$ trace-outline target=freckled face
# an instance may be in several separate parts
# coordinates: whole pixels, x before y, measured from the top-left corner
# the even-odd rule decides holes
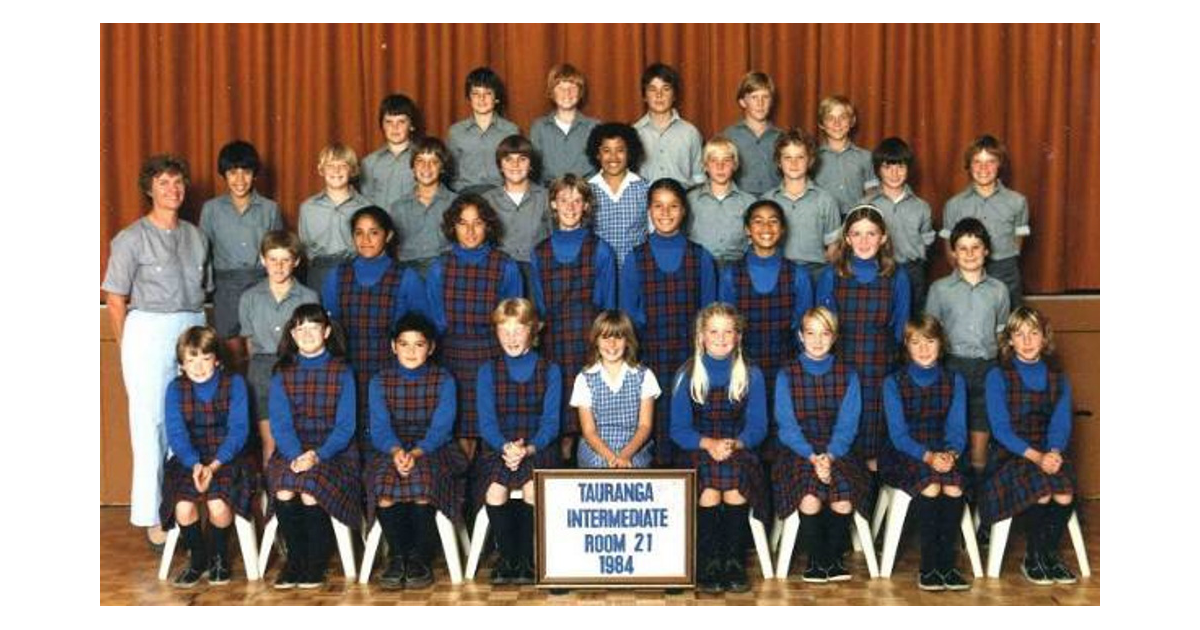
[[[507,355],[515,358],[523,355],[529,351],[532,341],[532,331],[530,327],[521,323],[514,318],[510,318],[497,325],[496,332],[502,348]]]

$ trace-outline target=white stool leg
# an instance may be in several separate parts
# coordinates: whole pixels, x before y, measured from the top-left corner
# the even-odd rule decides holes
[[[776,515],[773,520],[772,528],[770,532],[769,542],[772,553],[777,553],[782,535],[783,531],[783,521]]]
[[[279,524],[277,515],[273,515],[264,528],[264,532],[258,556],[258,576],[265,576],[266,571]]]
[[[906,516],[913,497],[906,492],[886,487],[880,496],[888,496],[890,504],[887,511],[887,519],[882,550],[882,563],[880,575],[885,578],[890,578],[893,571],[899,543],[901,537]]]
[[[878,538],[885,515],[889,508],[894,490],[891,486],[881,486],[871,523],[871,530],[874,538]],[[889,577],[886,573],[883,577]]]
[[[465,522],[457,524],[456,529],[456,538],[459,545],[461,556],[464,558],[468,556],[471,548],[471,538],[466,527]]]
[[[447,565],[452,584],[461,584],[463,577],[462,564],[454,525],[448,517],[440,511],[436,511],[435,518]]]
[[[1090,564],[1085,547],[1084,540],[1077,515],[1077,511],[1073,511],[1067,525],[1069,533],[1079,566],[1081,575],[1086,578],[1091,576]]]
[[[331,516],[330,518],[333,528],[345,576],[347,582],[353,582],[356,577],[357,568],[354,558],[353,547],[349,527]]]
[[[174,553],[180,534],[180,528],[177,523],[172,529],[168,531],[162,554],[158,576],[158,580],[166,580],[168,577]]]
[[[1002,564],[1004,551],[1007,541],[1012,523],[1012,517],[995,523],[991,527],[988,559],[987,564],[987,577],[992,578],[999,578]]]
[[[359,573],[359,584],[368,584],[378,550],[380,541],[382,535],[382,527],[380,522],[377,518],[369,529],[366,541],[364,545],[364,551],[362,563]]]
[[[964,505],[960,526],[973,572],[974,578],[982,578],[984,574],[973,521],[970,508]]]
[[[762,521],[754,517],[752,511],[748,518],[751,532],[764,580],[773,578],[773,569],[764,525]]]
[[[798,511],[793,511],[783,522],[782,532],[777,559],[775,575],[776,579],[787,579],[790,564],[800,526],[800,516]]]
[[[240,515],[235,515],[235,524],[248,582],[260,580],[261,575],[258,571],[258,553],[257,538],[253,523]]]
[[[879,568],[874,550],[872,537],[869,522],[859,512],[853,512],[853,518],[861,548],[867,564],[869,575],[872,579],[879,578]]]
[[[471,537],[471,543],[464,577],[468,580],[473,580],[475,576],[485,540],[489,524],[486,507],[482,507],[478,512],[475,519],[474,530]]]

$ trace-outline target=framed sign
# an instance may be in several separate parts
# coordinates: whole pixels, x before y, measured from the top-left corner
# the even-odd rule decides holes
[[[536,494],[536,548],[539,586],[559,588],[601,587],[686,587],[694,585],[695,567],[694,554],[695,470],[605,469],[573,470],[535,470],[534,475]]]

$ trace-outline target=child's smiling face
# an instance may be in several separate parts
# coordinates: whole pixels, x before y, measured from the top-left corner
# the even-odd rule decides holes
[[[927,368],[933,366],[938,360],[941,345],[939,340],[935,337],[930,337],[920,334],[914,333],[909,336],[905,342],[908,353],[912,361],[921,367]]]
[[[1027,363],[1033,363],[1040,359],[1043,350],[1045,346],[1045,337],[1040,327],[1024,322],[1011,335],[1010,343],[1015,353],[1020,360]]]
[[[300,354],[304,356],[314,356],[320,353],[324,348],[326,340],[329,336],[331,331],[330,327],[318,322],[309,321],[300,323],[291,330],[291,334]]]
[[[970,165],[970,173],[972,180],[976,186],[983,187],[989,187],[993,185],[998,178],[1000,166],[1000,161],[998,157],[985,150],[981,150],[972,157]]]
[[[514,185],[522,184],[528,180],[531,169],[531,161],[529,156],[515,153],[504,156],[501,160],[500,166],[503,177],[506,183]]]
[[[425,363],[429,356],[433,352],[434,344],[419,331],[405,331],[392,341],[392,349],[400,364],[404,367],[411,370],[419,367]]]
[[[487,234],[487,227],[478,210],[474,205],[468,205],[463,208],[455,225],[455,236],[459,245],[466,249],[474,249],[480,246],[485,242]]]
[[[387,243],[392,239],[393,233],[388,231],[373,218],[369,216],[360,216],[353,226],[353,239],[358,254],[364,258],[374,258],[383,254]]]
[[[605,176],[614,177],[624,176],[628,168],[628,149],[622,137],[605,138],[601,143],[598,156],[602,172]]]
[[[627,342],[623,336],[617,335],[600,336],[597,341],[600,356],[603,361],[607,363],[616,363],[624,360],[624,356]]]
[[[254,170],[242,167],[235,167],[229,169],[225,172],[224,177],[227,187],[232,197],[239,199],[244,199],[248,197],[252,191],[254,179]]]
[[[869,260],[876,256],[887,238],[878,225],[868,219],[864,218],[856,221],[849,226],[845,239],[851,248],[855,256],[864,260]]]
[[[828,139],[835,141],[843,141],[848,137],[849,133],[855,122],[855,117],[841,104],[832,106],[821,122],[820,128]]]
[[[199,383],[207,382],[212,377],[219,362],[214,353],[202,353],[195,350],[188,350],[185,355],[182,365],[183,371],[192,382]]]
[[[682,223],[685,213],[683,202],[673,191],[666,189],[656,189],[652,195],[649,209],[651,220],[657,233],[663,236],[672,236],[678,232]]]
[[[505,354],[514,358],[521,356],[528,352],[531,347],[532,337],[532,332],[530,327],[521,323],[516,318],[508,318],[496,326],[497,337]]]
[[[906,184],[909,170],[907,164],[896,162],[898,163],[885,163],[880,166],[879,173],[881,182],[886,189],[895,190],[901,189]]]
[[[810,158],[806,147],[796,144],[790,144],[781,150],[779,162],[780,169],[785,179],[792,181],[806,180],[810,164]]]
[[[806,355],[810,358],[816,360],[822,359],[828,355],[834,343],[834,336],[831,330],[827,327],[817,318],[808,318],[803,321],[800,337]]]
[[[984,267],[989,252],[981,239],[973,235],[966,234],[959,237],[954,244],[953,249],[955,264],[960,271],[966,273],[978,272]]]
[[[419,185],[428,187],[436,185],[441,177],[443,168],[441,161],[436,154],[428,153],[423,153],[415,156],[413,164],[414,178]]]
[[[324,180],[326,188],[330,190],[343,190],[349,186],[351,168],[347,162],[338,160],[332,160],[320,167],[320,173]]]
[[[581,95],[581,91],[579,85],[572,81],[565,81],[560,81],[554,86],[553,93],[553,101],[558,109],[565,110],[570,110],[574,109],[578,106]]]
[[[412,130],[412,124],[408,116],[403,114],[394,115],[392,114],[385,114],[382,121],[381,126],[387,142],[392,145],[402,145],[408,142],[411,136]]]
[[[769,207],[761,207],[753,210],[746,232],[753,245],[760,250],[774,250],[783,236],[784,232],[784,225],[780,219],[779,214]]]
[[[674,87],[660,78],[656,77],[650,81],[645,89],[644,96],[648,109],[651,113],[660,114],[670,113],[674,106],[675,100],[675,94]]]
[[[557,193],[551,203],[560,230],[571,230],[579,227],[582,223],[585,211],[585,202],[582,194],[576,189],[572,187],[565,187]]]
[[[479,115],[486,115],[494,112],[497,102],[495,92],[490,88],[477,86],[470,89],[470,105],[474,114]]]
[[[723,359],[730,356],[737,347],[740,337],[732,318],[722,315],[712,315],[702,330],[702,340],[704,349],[709,356],[718,359]]]

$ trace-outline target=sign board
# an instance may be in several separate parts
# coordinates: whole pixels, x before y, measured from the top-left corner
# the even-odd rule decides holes
[[[594,470],[536,470],[534,476],[537,500],[537,551],[538,585],[546,587],[686,587],[694,584],[694,546],[695,474],[693,470],[598,469]]]

